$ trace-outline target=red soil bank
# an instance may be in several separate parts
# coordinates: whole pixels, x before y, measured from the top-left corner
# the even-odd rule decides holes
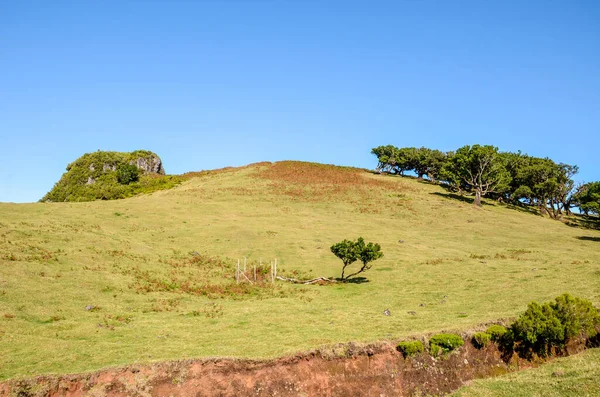
[[[493,343],[479,351],[467,341],[464,346],[444,358],[434,358],[426,354],[406,359],[389,344],[376,346],[358,347],[354,344],[338,345],[329,352],[314,352],[290,357],[264,361],[221,359],[177,361],[104,370],[89,374],[56,376],[42,376],[26,380],[13,380],[0,384],[0,396],[102,396],[393,396],[438,395],[452,392],[472,379],[503,374],[510,369]],[[511,361],[513,367],[529,363],[518,359],[515,355]],[[570,354],[580,350],[583,346],[570,346]]]

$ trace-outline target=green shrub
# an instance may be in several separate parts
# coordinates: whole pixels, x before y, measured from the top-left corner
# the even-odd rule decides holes
[[[438,334],[431,337],[429,342],[430,346],[430,350],[433,355],[440,354],[439,349],[441,349],[443,353],[449,352],[461,346],[463,346],[464,342],[462,338],[458,335],[454,334]],[[437,348],[433,346],[439,347]]]
[[[400,342],[397,346],[397,350],[402,353],[405,358],[424,352],[424,347],[421,341],[408,341],[406,342]]]
[[[507,328],[501,325],[491,325],[491,326],[487,328],[486,333],[490,335],[492,341],[498,342],[504,337],[507,332]]]
[[[472,342],[475,347],[479,349],[483,348],[489,343],[491,339],[491,335],[485,332],[476,332],[472,338]]]
[[[511,326],[515,341],[519,344],[519,349],[530,350],[540,355],[544,356],[550,353],[553,347],[562,348],[569,339],[577,336],[590,337],[596,335],[596,328],[600,323],[600,316],[598,312],[589,301],[572,297],[567,293],[556,298],[554,302],[549,302],[542,305],[534,301],[529,304],[527,309]]]
[[[554,299],[556,301],[549,303],[563,327],[565,340],[578,336],[589,337],[594,337],[597,333],[596,328],[600,323],[600,314],[590,301],[574,297],[566,293]]]
[[[548,303],[541,305],[534,301],[529,304],[527,310],[512,324],[511,328],[515,337],[515,341],[520,343],[520,347],[525,349],[529,348],[540,355],[546,355],[549,347],[561,345],[565,339],[564,330],[560,321],[552,308]]]
[[[435,357],[436,356],[438,356],[442,354],[443,350],[441,347],[435,344],[430,344],[430,354]]]
[[[133,182],[137,182],[139,179],[139,170],[136,165],[130,164],[120,164],[117,169],[117,179],[119,183],[123,185],[127,185]]]

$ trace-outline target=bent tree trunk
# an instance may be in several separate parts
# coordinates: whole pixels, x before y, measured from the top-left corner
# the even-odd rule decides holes
[[[478,187],[476,190],[475,200],[474,201],[474,205],[479,206],[481,206],[481,201],[482,193],[480,189]]]
[[[347,267],[348,266],[352,263],[350,262],[344,262],[343,269],[342,267],[341,279],[343,280],[345,279],[344,274],[345,276],[345,271]]]
[[[427,172],[426,174],[430,182],[434,183],[435,185],[436,181],[435,176],[432,172]]]
[[[359,271],[358,271],[347,276],[345,277],[347,278],[342,277],[342,280],[345,281],[371,268],[371,266],[367,266],[366,262],[365,264],[364,262],[363,264]]]

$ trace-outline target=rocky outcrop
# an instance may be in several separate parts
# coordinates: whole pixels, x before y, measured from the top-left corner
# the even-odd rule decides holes
[[[130,161],[130,164],[136,165],[138,169],[145,171],[143,172],[152,173],[163,174],[165,173],[163,168],[161,159],[157,156],[150,156],[148,157],[139,157],[134,160]]]
[[[110,164],[104,163],[102,168],[103,172],[105,172],[116,171],[117,167],[115,164]]]
[[[67,171],[55,185],[40,201],[88,201],[100,199],[112,199],[128,197],[136,194],[135,184],[128,181],[126,185],[120,184],[117,176],[119,167],[128,164],[136,166],[140,172],[140,179],[146,178],[147,175],[165,175],[163,164],[158,155],[150,151],[140,150],[132,152],[115,152],[99,151],[85,154],[75,161],[67,166]],[[148,184],[143,188],[148,190]],[[165,187],[156,185],[159,189]]]

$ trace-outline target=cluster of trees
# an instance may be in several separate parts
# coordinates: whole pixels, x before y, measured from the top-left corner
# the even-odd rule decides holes
[[[420,180],[426,175],[431,180],[435,182],[438,178],[442,169],[448,158],[448,154],[440,151],[427,148],[397,148],[391,145],[382,146],[372,149],[372,154],[376,155],[378,159],[378,163],[377,168],[378,172],[383,172],[403,175],[407,171],[414,171]]]
[[[596,182],[577,185],[572,178],[578,173],[578,166],[555,162],[551,159],[534,157],[520,152],[500,152],[497,147],[489,145],[466,145],[453,152],[447,152],[426,148],[398,148],[391,145],[375,147],[372,152],[378,159],[377,171],[402,175],[406,172],[414,172],[420,180],[426,177],[433,182],[440,182],[461,193],[467,192],[475,195],[475,204],[480,206],[482,197],[488,197],[513,204],[533,206],[552,217],[557,218],[564,214],[570,214],[572,208],[578,207],[583,213],[599,215],[600,209],[600,182]]]

